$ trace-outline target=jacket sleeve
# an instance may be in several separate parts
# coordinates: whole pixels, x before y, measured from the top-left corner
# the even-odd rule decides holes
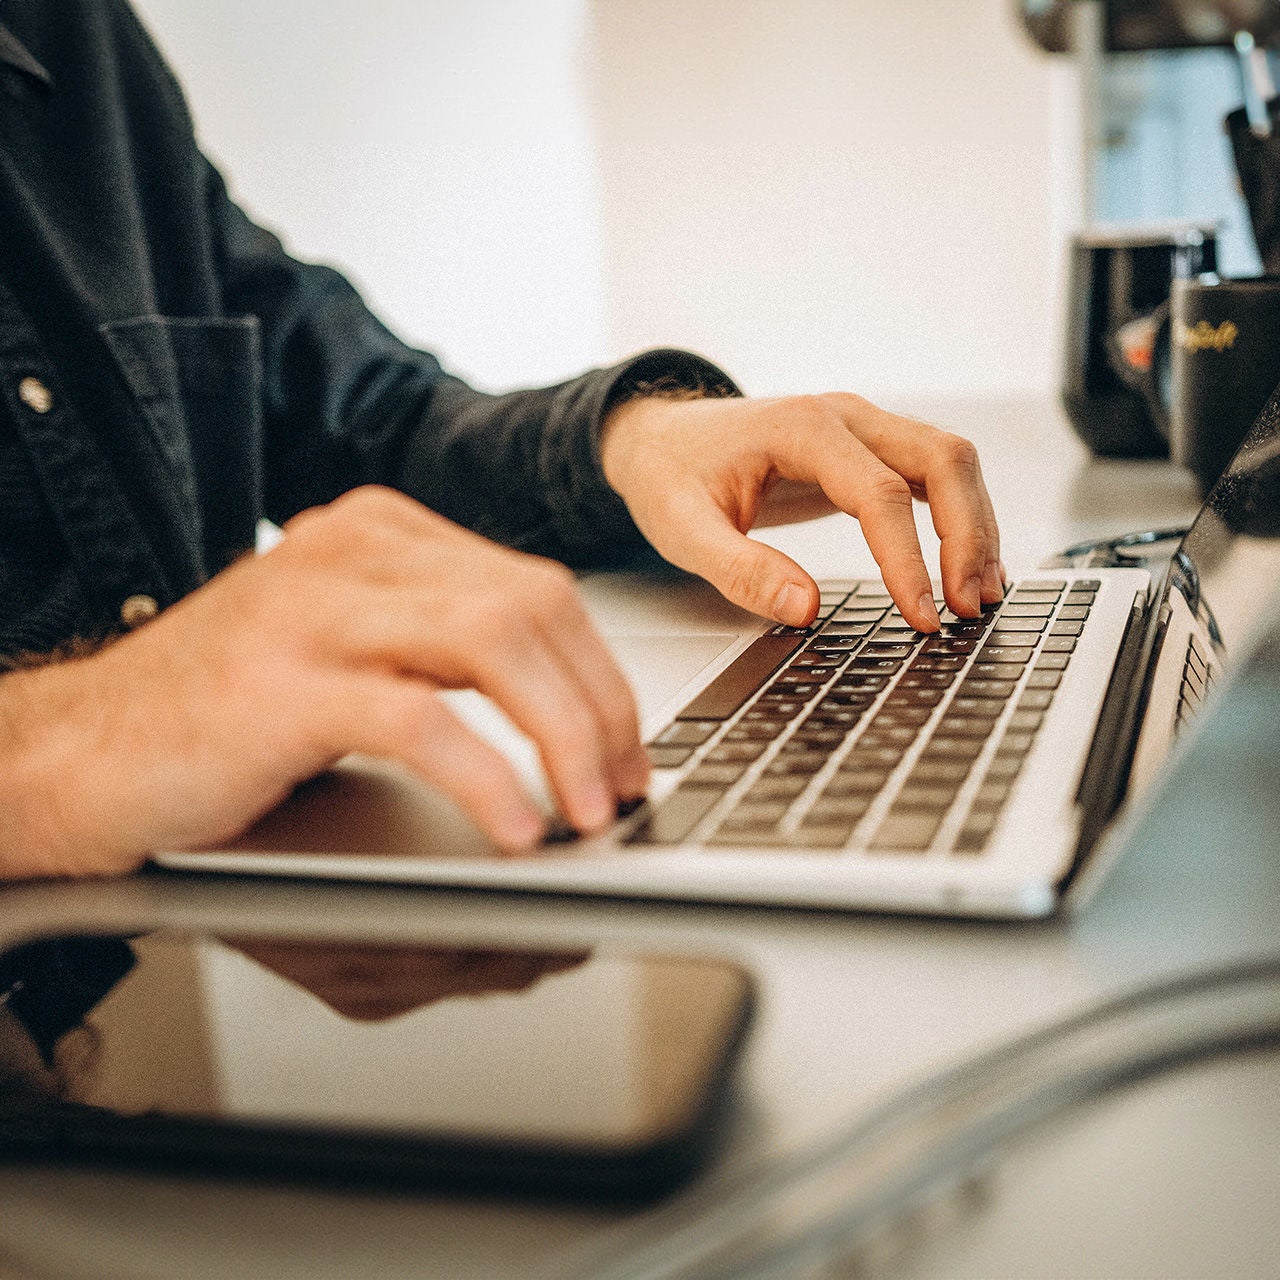
[[[225,311],[259,318],[262,341],[266,511],[278,521],[364,482],[397,486],[440,513],[498,541],[586,568],[620,563],[646,546],[623,504],[602,477],[598,430],[608,408],[650,386],[713,395],[739,394],[727,375],[701,357],[675,350],[654,350],[552,387],[494,395],[480,392],[446,373],[432,355],[404,345],[370,312],[349,282],[337,271],[291,258],[276,236],[252,222],[231,200],[216,169],[208,167],[209,204]]]

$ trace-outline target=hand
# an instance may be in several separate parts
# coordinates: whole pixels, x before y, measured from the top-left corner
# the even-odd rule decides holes
[[[957,615],[974,616],[1003,595],[998,528],[974,447],[965,439],[881,410],[855,395],[834,394],[772,400],[639,398],[621,403],[605,419],[601,448],[605,475],[650,543],[670,562],[704,577],[738,605],[791,626],[807,626],[817,613],[820,593],[812,577],[784,553],[744,536],[750,528],[843,510],[857,518],[889,590],[907,620],[920,631],[937,630],[939,619],[912,512],[912,496],[928,501],[941,543],[941,572],[946,602]]]
[[[281,544],[262,557],[243,559],[146,625],[91,657],[11,674],[0,686],[0,875],[104,873],[131,869],[154,849],[199,847],[235,836],[306,779],[351,751],[399,761],[450,796],[505,850],[524,850],[540,840],[546,824],[505,758],[453,715],[438,694],[442,687],[474,687],[491,698],[536,743],[564,818],[582,831],[597,831],[613,820],[618,800],[642,796],[649,774],[632,693],[581,604],[571,573],[561,566],[497,546],[389,490],[365,488],[291,520]]]

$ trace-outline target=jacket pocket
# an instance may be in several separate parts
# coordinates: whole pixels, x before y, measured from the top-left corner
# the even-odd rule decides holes
[[[100,331],[140,411],[139,464],[147,470],[148,487],[167,508],[173,536],[182,537],[198,554],[208,575],[251,546],[262,500],[261,356],[258,320],[254,317],[208,318],[144,316],[102,325]]]

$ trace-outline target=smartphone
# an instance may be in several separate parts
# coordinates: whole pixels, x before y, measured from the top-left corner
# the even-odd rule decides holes
[[[598,1200],[653,1198],[694,1173],[712,1148],[732,1065],[752,1012],[753,984],[743,968],[721,960],[600,950],[554,952],[360,940],[160,931],[131,936],[66,936],[27,943],[0,956],[0,1155],[12,1158],[139,1163],[183,1169],[445,1187]]]

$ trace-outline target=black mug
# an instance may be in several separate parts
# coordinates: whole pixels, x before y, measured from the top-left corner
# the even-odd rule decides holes
[[[1157,457],[1168,454],[1166,413],[1159,379],[1162,340],[1172,280],[1216,270],[1215,226],[1192,223],[1096,227],[1073,238],[1070,250],[1062,400],[1072,426],[1095,455]]]
[[[1224,278],[1211,274],[1174,282],[1170,303],[1171,390],[1170,451],[1173,459],[1193,472],[1204,495],[1223,471],[1280,380],[1280,276]]]

